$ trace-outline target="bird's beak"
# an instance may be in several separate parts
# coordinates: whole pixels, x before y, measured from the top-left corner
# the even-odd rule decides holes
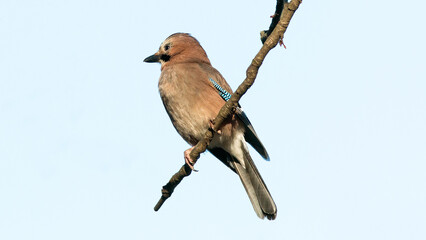
[[[152,55],[144,59],[144,62],[152,63],[153,62],[159,62],[160,60],[160,55],[155,54],[153,55]]]

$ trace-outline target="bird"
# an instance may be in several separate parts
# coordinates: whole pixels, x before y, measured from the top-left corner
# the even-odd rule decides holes
[[[185,141],[193,147],[184,151],[185,162],[193,169],[194,162],[189,155],[194,146],[202,139],[206,130],[212,126],[212,122],[221,108],[234,92],[219,71],[213,67],[205,51],[197,39],[187,33],[174,33],[164,40],[156,53],[144,59],[144,62],[151,63],[156,62],[161,64],[161,72],[158,84],[159,92],[164,106],[172,124]],[[248,142],[264,159],[269,160],[268,154],[244,111],[239,105],[231,117],[226,120],[220,129],[215,132],[212,141],[208,146],[207,150],[238,175],[245,189],[257,216],[262,219],[274,220],[277,215],[277,207],[269,191],[251,157],[247,146]]]

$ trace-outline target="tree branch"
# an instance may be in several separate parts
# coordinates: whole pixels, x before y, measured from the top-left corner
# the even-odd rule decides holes
[[[276,46],[286,30],[292,17],[303,0],[293,0],[288,4],[284,4],[280,15],[280,19],[274,27],[270,34],[248,68],[246,72],[246,78],[230,98],[221,109],[215,119],[213,128],[209,128],[204,134],[204,138],[199,141],[190,154],[191,159],[195,162],[199,159],[201,153],[205,152],[214,135],[215,130],[220,129],[224,121],[234,113],[240,99],[253,84],[257,75],[259,69],[268,52]],[[185,164],[180,169],[169,181],[162,189],[162,196],[154,208],[155,211],[158,211],[162,205],[171,195],[176,187],[183,179],[185,177],[191,175],[191,168]],[[279,3],[283,0],[277,0],[277,10]]]
[[[268,30],[261,31],[260,36],[261,34],[261,38],[262,44],[263,44],[270,35],[275,28],[279,21],[281,16],[282,11],[283,13],[284,3],[287,4],[288,4],[288,0],[277,0],[276,8],[275,13],[271,16],[272,20],[270,26]]]

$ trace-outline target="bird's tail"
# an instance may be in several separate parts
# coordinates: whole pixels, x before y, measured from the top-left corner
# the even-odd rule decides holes
[[[270,220],[275,220],[277,213],[277,208],[262,178],[248,152],[244,150],[244,166],[239,161],[235,159],[233,162],[234,167],[240,178],[249,197],[255,211],[259,218],[263,219],[266,216]]]

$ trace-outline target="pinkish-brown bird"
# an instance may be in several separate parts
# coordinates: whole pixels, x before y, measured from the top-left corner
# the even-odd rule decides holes
[[[206,53],[198,41],[188,33],[175,33],[168,37],[161,45],[158,51],[153,55],[146,58],[143,62],[161,62],[161,74],[158,86],[162,101],[169,116],[178,133],[192,146],[196,145],[209,127],[221,108],[233,93],[231,88],[222,76],[211,64]],[[276,206],[267,188],[248,151],[247,141],[264,159],[269,160],[268,154],[247,117],[240,107],[233,116],[229,118],[221,128],[217,131],[208,147],[209,151],[231,169],[238,174],[241,180],[258,217],[262,218],[266,217],[271,220],[275,219],[277,212]],[[184,152],[185,161],[192,169],[193,163],[189,155],[193,147]]]

